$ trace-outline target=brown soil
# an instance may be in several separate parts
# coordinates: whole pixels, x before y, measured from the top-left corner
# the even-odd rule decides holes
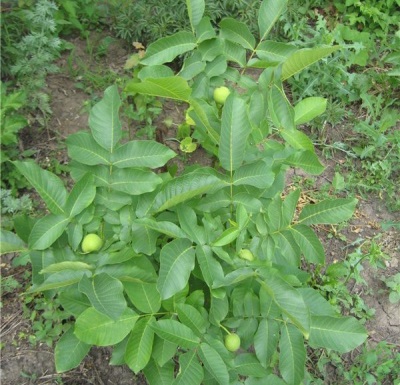
[[[29,283],[24,280],[24,267],[12,267],[13,256],[8,256],[1,261],[2,277],[13,276],[22,283],[22,289],[5,294],[2,299],[1,330],[2,350],[0,379],[3,384],[16,385],[72,384],[77,385],[93,384],[98,385],[136,385],[147,384],[142,376],[136,376],[126,367],[109,366],[110,350],[94,347],[79,367],[67,373],[57,374],[54,367],[53,350],[44,344],[33,346],[28,342],[26,336],[32,334],[30,321],[23,317],[23,309],[20,296]],[[316,229],[324,243],[327,254],[328,263],[342,259],[356,247],[346,247],[358,239],[371,239],[378,234],[383,234],[379,241],[388,257],[385,270],[375,270],[365,265],[363,275],[368,284],[368,291],[364,293],[365,286],[352,284],[353,293],[362,297],[369,307],[376,309],[375,317],[367,323],[371,342],[385,340],[400,347],[400,306],[389,304],[387,291],[380,277],[393,275],[400,272],[400,234],[394,230],[383,232],[379,224],[385,221],[400,221],[400,213],[389,213],[383,201],[373,197],[360,200],[356,214],[349,226],[332,237],[332,228],[320,227]],[[48,78],[48,91],[51,95],[53,115],[48,125],[48,130],[40,132],[29,130],[24,137],[24,147],[36,149],[38,163],[45,164],[55,158],[61,163],[67,163],[67,155],[61,141],[73,132],[87,128],[88,113],[85,107],[95,97],[101,96],[102,90],[92,90],[90,94],[76,87],[76,83],[80,80],[77,60],[71,65],[78,73],[75,78],[67,71],[68,53],[61,60],[59,64],[63,72]],[[106,56],[99,58],[90,57],[87,52],[85,42],[77,38],[72,41],[75,46],[75,57],[88,67],[102,66],[118,73],[123,73],[123,65],[128,55],[126,49],[118,43],[112,45]],[[163,132],[164,140],[175,137],[174,127],[167,129],[163,123],[164,117],[171,117],[173,121],[179,124],[183,119],[183,114],[174,104],[166,103],[163,115],[158,118],[157,123]],[[322,185],[332,180],[336,163],[340,163],[340,158],[329,161],[327,169],[307,194],[312,195]],[[210,166],[212,162],[201,148],[189,156],[189,162]],[[178,152],[178,143],[169,140],[165,143]],[[183,164],[177,159],[179,170]],[[306,176],[297,171],[296,176]]]

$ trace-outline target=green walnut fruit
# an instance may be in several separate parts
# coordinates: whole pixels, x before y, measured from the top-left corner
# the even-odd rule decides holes
[[[84,253],[88,253],[97,251],[102,247],[103,243],[102,239],[96,234],[87,234],[84,238],[82,242],[81,248]]]
[[[213,95],[214,99],[217,104],[223,105],[225,102],[230,93],[230,89],[224,86],[222,86],[215,89]]]
[[[240,258],[252,262],[255,258],[252,252],[248,249],[243,249],[241,250],[240,250],[239,254],[238,254]]]
[[[234,333],[230,333],[232,334],[228,334],[225,338],[225,346],[229,351],[233,352],[237,351],[240,347],[240,343],[241,343],[240,337],[236,334]]]

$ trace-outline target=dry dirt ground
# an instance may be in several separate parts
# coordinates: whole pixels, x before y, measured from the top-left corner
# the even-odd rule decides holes
[[[54,384],[77,385],[136,385],[147,384],[142,376],[135,376],[127,367],[108,366],[110,351],[106,349],[94,348],[77,369],[61,375],[56,373],[54,365],[53,350],[44,344],[31,345],[25,337],[32,333],[30,321],[23,317],[23,310],[21,298],[23,291],[29,284],[24,277],[25,267],[12,267],[12,256],[6,256],[1,262],[2,277],[13,276],[22,283],[23,288],[3,296],[1,314],[1,382],[5,385],[35,385]],[[375,316],[367,324],[371,342],[385,340],[400,347],[400,307],[389,303],[384,283],[380,279],[382,275],[391,276],[400,272],[400,234],[394,230],[384,232],[379,224],[385,221],[400,221],[400,213],[392,213],[388,212],[383,201],[373,197],[361,199],[356,214],[349,226],[339,231],[341,236],[328,237],[332,234],[332,229],[321,227],[316,230],[324,243],[329,262],[340,261],[355,249],[346,246],[360,238],[368,240],[379,234],[383,234],[379,241],[388,257],[385,270],[374,270],[366,265],[362,274],[368,283],[368,292],[364,286],[353,285],[352,290],[354,294],[362,297],[368,306],[376,310]],[[63,138],[76,131],[87,128],[88,113],[85,107],[94,95],[75,87],[80,75],[71,76],[71,68],[79,71],[76,62],[68,62],[69,53],[60,60],[61,73],[48,78],[48,90],[51,95],[53,115],[46,130],[39,132],[28,130],[24,136],[25,147],[35,149],[38,163],[45,164],[55,158],[62,164],[68,162],[65,150],[60,144]],[[118,44],[111,45],[106,56],[99,58],[88,57],[86,42],[77,38],[71,41],[75,46],[75,57],[87,64],[88,68],[99,65],[121,74],[124,63],[129,54],[125,48]],[[338,160],[334,159],[328,162],[326,171],[304,195],[305,200],[319,189],[320,185],[331,181],[335,164]],[[209,160],[200,149],[191,155],[189,162],[209,165]],[[184,120],[175,106],[167,104],[165,114],[178,122]],[[172,147],[177,151],[177,144],[169,142]],[[174,136],[172,132],[166,132],[167,136]],[[158,122],[162,126],[162,116]],[[297,176],[305,176],[297,172]]]

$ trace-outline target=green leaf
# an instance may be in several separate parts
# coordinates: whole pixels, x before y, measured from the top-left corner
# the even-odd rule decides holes
[[[73,159],[83,164],[95,166],[100,164],[105,165],[110,165],[110,153],[102,147],[95,141],[90,133],[86,132],[79,132],[69,136],[66,141],[68,149],[68,155]]]
[[[65,209],[70,218],[74,217],[82,212],[86,208],[91,204],[95,197],[96,193],[96,188],[94,184],[94,179],[92,174],[86,174],[81,180],[77,182],[73,188],[68,196]]]
[[[262,319],[259,324],[257,331],[254,337],[254,347],[257,358],[264,367],[268,367],[273,355],[277,349],[279,338],[279,325],[278,321],[271,319]]]
[[[90,276],[90,271],[86,271],[65,270],[51,275],[41,284],[37,286],[35,284],[29,291],[30,293],[39,292],[48,290],[59,289],[65,287],[70,286],[81,281],[82,277],[86,276],[88,273]]]
[[[297,385],[301,383],[304,377],[305,371],[306,352],[303,337],[301,333],[297,328],[290,324],[284,323],[281,328],[281,337],[279,345],[280,352],[279,357],[279,368],[282,376],[288,385]]]
[[[298,49],[295,45],[268,40],[260,43],[256,48],[256,52],[258,57],[264,61],[271,63],[279,63],[285,61],[287,57],[294,52],[298,50]],[[271,2],[275,3],[274,1]]]
[[[326,109],[327,105],[327,99],[320,97],[309,97],[302,100],[294,106],[295,118],[295,124],[298,125],[303,124],[310,121],[316,117],[324,113]]]
[[[117,191],[126,193],[132,195],[140,195],[144,193],[153,191],[163,181],[158,175],[153,172],[148,170],[138,169],[128,168],[130,169],[115,169],[111,176],[111,180],[109,186],[113,189]]]
[[[190,22],[193,31],[194,31],[196,26],[199,24],[202,19],[204,12],[205,8],[205,4],[204,0],[186,0],[186,4]]]
[[[152,317],[145,317],[139,320],[135,325],[130,335],[127,345],[125,355],[125,362],[134,373],[137,373],[146,367],[150,359],[154,337],[154,332],[151,326],[155,319],[156,318]]]
[[[159,278],[157,283],[157,287],[163,300],[170,298],[185,287],[189,279],[191,271],[194,269],[195,261],[195,251],[193,247],[192,242],[187,239],[177,239],[166,244],[162,249],[160,255],[160,265]]]
[[[27,250],[25,243],[15,234],[9,231],[5,230],[1,228],[0,231],[0,255],[3,255],[9,253],[18,253]]]
[[[121,103],[117,86],[115,85],[109,87],[105,90],[103,99],[95,105],[92,108],[89,115],[89,124],[93,137],[99,145],[110,153],[112,153],[116,145],[121,138],[122,134],[121,125],[118,114]]]
[[[198,24],[195,29],[196,30],[197,44],[199,44],[204,41],[209,40],[215,37],[216,33],[212,25],[209,17],[203,17]]]
[[[214,144],[218,144],[220,140],[219,129],[220,131],[220,123],[218,118],[215,113],[215,111],[208,103],[203,100],[199,99],[191,99],[190,103],[193,108],[195,112],[194,119],[196,123],[196,127],[201,126],[205,131]]]
[[[223,38],[238,44],[246,49],[253,50],[255,46],[255,39],[246,24],[243,23],[232,18],[224,18],[220,23],[220,36]]]
[[[197,53],[193,55],[186,58],[180,71],[178,75],[186,80],[190,80],[194,78],[194,77],[202,72],[206,66],[206,62],[202,60],[200,52],[197,52]]]
[[[255,273],[252,268],[248,267],[244,267],[235,270],[227,274],[226,276],[221,279],[215,280],[215,281],[212,287],[215,288],[230,286],[245,280],[249,278],[257,276],[255,274]]]
[[[262,286],[272,298],[281,310],[302,332],[307,339],[310,331],[310,316],[309,311],[300,293],[288,283],[278,275],[276,271],[268,269],[259,269],[264,279],[261,283]]]
[[[157,221],[153,219],[146,218],[135,219],[134,223],[137,223],[163,234],[173,238],[186,238],[186,235],[184,231],[174,223],[166,221]]]
[[[147,65],[155,65],[173,61],[177,56],[189,51],[193,50],[196,46],[196,40],[194,35],[189,32],[182,31],[170,36],[162,38],[150,44],[147,49],[145,57],[141,61],[142,64]]]
[[[161,338],[156,335],[155,337],[152,354],[152,358],[156,361],[158,365],[163,366],[167,363],[170,362],[173,357],[176,356],[178,346],[176,344]]]
[[[160,310],[161,304],[161,299],[155,283],[148,283],[124,282],[124,287],[125,291],[135,307],[140,311],[144,313],[155,313]]]
[[[244,153],[247,141],[247,138],[251,131],[251,126],[247,114],[247,109],[246,104],[243,99],[231,94],[227,99],[224,106],[222,114],[221,136],[219,146],[219,159],[223,168],[228,171],[233,171],[239,168],[243,164]]]
[[[334,46],[330,47],[326,47],[308,48],[301,49],[295,52],[287,58],[283,65],[281,79],[285,80],[309,66],[313,64],[322,58],[329,55],[334,52],[341,48],[340,46]]]
[[[240,185],[246,185],[253,186],[258,188],[263,189],[267,188],[271,186],[275,178],[275,174],[272,170],[272,166],[261,160],[253,163],[243,165],[235,171],[233,181],[233,185],[237,186]]]
[[[204,73],[210,78],[224,74],[227,68],[227,63],[226,59],[224,55],[219,55],[212,61],[208,63],[207,64],[204,70]]]
[[[238,227],[234,226],[236,227],[231,227],[223,231],[223,233],[219,236],[212,242],[212,246],[219,247],[227,245],[234,241],[239,235],[241,231]]]
[[[312,316],[311,321],[311,327],[309,343],[311,347],[321,347],[334,350],[340,353],[345,353],[354,349],[365,341],[368,335],[363,325],[353,317],[344,317],[338,318],[327,316]]]
[[[64,290],[59,294],[59,298],[62,306],[66,311],[72,314],[76,318],[84,311],[91,306],[91,305],[87,297],[83,294],[76,290],[76,288],[72,288],[70,289]]]
[[[312,142],[308,136],[302,132],[298,130],[294,129],[281,129],[280,133],[284,140],[295,149],[306,150],[314,151],[314,146]]]
[[[224,48],[224,54],[227,60],[236,63],[241,67],[246,67],[246,49],[239,45],[228,40],[225,40],[223,48]],[[231,80],[227,75],[230,73],[228,72],[231,67],[228,67],[225,74],[226,78],[230,80],[235,82],[239,81],[240,77],[239,72],[231,72]]]
[[[161,188],[154,201],[153,209],[158,212],[166,210],[183,202],[205,193],[212,189],[222,185],[222,181],[211,173],[199,171],[201,172],[192,172],[175,178],[165,183]]]
[[[142,253],[146,255],[152,255],[156,250],[156,246],[157,238],[159,237],[159,233],[149,228],[138,224],[133,222],[132,227],[132,245],[133,249],[137,254]]]
[[[117,148],[112,155],[111,161],[114,166],[120,168],[126,168],[133,167],[137,168],[144,167],[155,168],[162,167],[169,160],[176,156],[176,153],[167,147],[155,141],[147,140],[143,140],[141,141],[131,141]]]
[[[193,331],[194,331],[197,336],[202,337],[205,333],[208,323],[196,308],[190,305],[186,304],[177,304],[176,308],[179,319],[183,324],[187,326]]]
[[[99,312],[93,307],[89,307],[78,316],[75,323],[75,335],[82,341],[90,345],[105,346],[115,345],[123,340],[127,336],[134,326],[139,317],[134,311],[128,308],[123,313],[118,319],[114,320],[104,314]]]
[[[96,275],[90,279],[85,276],[82,279],[79,284],[79,291],[87,295],[93,307],[101,313],[102,313],[114,320],[118,320],[125,310],[127,306],[123,293],[123,286],[121,282],[105,273],[101,273]]]
[[[226,295],[222,298],[216,298],[215,296],[211,296],[211,301],[210,314],[209,319],[211,323],[217,326],[219,326],[221,321],[224,320],[228,313],[229,309],[229,305],[227,296]]]
[[[265,40],[265,39],[271,30],[277,20],[282,13],[287,4],[287,0],[264,0],[261,4],[258,14],[258,23],[260,35],[260,41]]]
[[[325,254],[324,249],[321,243],[316,235],[312,229],[305,225],[299,224],[292,226],[289,230],[295,239],[306,260],[311,263],[321,264],[325,263]]]
[[[178,345],[183,348],[191,349],[199,346],[200,340],[190,328],[175,320],[171,319],[161,319],[151,325],[154,330],[158,336],[168,341]]]
[[[198,264],[199,265],[205,281],[208,287],[212,287],[213,283],[217,280],[222,280],[224,277],[224,273],[221,265],[218,261],[213,255],[211,248],[207,245],[202,246],[198,246],[196,249],[196,256]]]
[[[206,241],[206,237],[205,233],[204,228],[198,225],[197,220],[197,215],[193,209],[186,205],[178,206],[177,211],[179,222],[180,227],[186,234],[185,238],[188,238],[194,242],[199,245],[204,245]]]
[[[210,345],[205,343],[201,343],[198,350],[198,354],[206,369],[209,372],[213,379],[221,385],[229,385],[229,374],[226,365],[221,357],[217,351],[212,347]]]
[[[172,385],[200,385],[204,377],[203,369],[198,360],[197,355],[195,350],[179,355],[179,370],[178,374],[176,378],[172,383]]]
[[[137,93],[154,96],[184,101],[188,101],[191,93],[191,89],[188,84],[186,80],[182,77],[178,76],[171,76],[173,77],[153,78],[147,78],[140,83],[134,82],[132,81],[127,83],[125,90],[128,94],[131,93]]]
[[[83,359],[89,351],[91,346],[81,341],[76,337],[74,333],[74,329],[71,327],[60,339],[57,343],[55,349],[55,363],[57,372],[60,373],[68,371],[78,366]]]
[[[165,65],[152,65],[154,66],[145,67],[141,69],[137,76],[140,80],[144,81],[147,78],[155,78],[170,77],[174,76],[174,71],[169,67]]]
[[[278,128],[287,130],[287,131],[295,129],[294,116],[294,110],[287,98],[283,89],[281,86],[273,85],[269,91],[269,109],[271,117],[276,127]]]
[[[244,353],[239,355],[235,358],[234,365],[235,371],[241,375],[246,376],[261,377],[265,377],[269,372],[263,367],[254,354],[250,353]]]
[[[66,270],[73,270],[77,271],[86,270],[91,270],[94,268],[93,266],[83,262],[77,261],[65,261],[57,263],[56,263],[49,265],[40,271],[40,274],[48,274],[60,272]]]
[[[310,288],[300,288],[298,289],[308,307],[309,307],[311,316],[337,316],[337,312],[333,306],[322,296],[320,292],[315,289],[308,287]]]
[[[310,204],[305,206],[300,214],[298,222],[306,225],[319,224],[336,224],[347,220],[351,218],[358,202],[358,200],[354,198],[344,198],[342,199],[328,199],[315,204]]]
[[[64,207],[66,202],[67,192],[61,179],[52,173],[44,170],[32,162],[26,162],[14,161],[13,163],[17,168],[19,172],[21,172],[28,181],[36,190],[46,204],[49,210],[54,214],[64,214]]]
[[[47,216],[42,218],[36,222],[30,234],[28,243],[30,249],[37,250],[43,250],[49,247],[62,235],[64,231],[67,227],[70,219],[62,215],[51,214]]]
[[[171,385],[174,379],[174,363],[171,361],[160,367],[155,361],[151,359],[149,363],[143,370],[144,373],[149,385]]]
[[[323,172],[325,168],[320,162],[318,158],[314,152],[309,150],[303,151],[297,151],[286,159],[285,158],[285,163],[293,166],[302,168],[305,171],[313,175],[318,175]]]

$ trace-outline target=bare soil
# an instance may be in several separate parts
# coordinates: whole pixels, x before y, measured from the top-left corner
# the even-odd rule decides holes
[[[78,368],[63,374],[57,374],[54,367],[53,349],[44,344],[31,345],[25,337],[32,333],[30,321],[23,317],[21,294],[29,284],[24,277],[25,267],[12,267],[13,256],[9,255],[1,260],[1,271],[3,277],[13,276],[22,284],[22,288],[6,294],[2,297],[1,322],[1,364],[0,381],[6,385],[38,385],[51,384],[84,385],[88,384],[101,385],[141,385],[147,383],[142,376],[136,376],[126,367],[109,366],[110,350],[103,348],[93,348]],[[388,294],[380,277],[393,275],[400,272],[400,235],[398,231],[392,230],[384,232],[381,227],[382,221],[400,221],[400,213],[389,212],[385,206],[385,202],[376,197],[370,196],[361,199],[355,216],[346,229],[340,229],[338,236],[332,236],[332,228],[320,227],[316,229],[325,246],[328,262],[340,261],[356,248],[348,245],[360,238],[371,239],[378,234],[382,234],[380,240],[383,250],[388,256],[385,270],[375,270],[365,265],[363,275],[368,284],[368,291],[364,292],[364,287],[357,285],[352,286],[353,293],[362,297],[368,306],[376,310],[375,316],[367,324],[371,342],[385,340],[400,347],[400,307],[389,303]],[[87,129],[88,114],[85,106],[102,91],[94,90],[90,93],[76,87],[80,76],[71,76],[71,68],[80,72],[75,60],[71,67],[67,52],[59,62],[62,72],[48,77],[48,91],[51,96],[51,105],[53,112],[47,131],[27,130],[23,137],[24,147],[36,150],[37,161],[41,164],[51,163],[52,157],[62,164],[67,162],[67,156],[62,141],[70,134],[83,129]],[[75,56],[89,68],[100,65],[122,75],[124,63],[130,53],[118,42],[109,47],[107,55],[100,58],[89,55],[85,41],[77,38],[71,41],[75,46]],[[157,124],[163,132],[163,139],[175,137],[174,128],[167,129],[163,123],[165,116],[172,117],[173,121],[179,123],[183,120],[183,112],[176,106],[167,102],[163,116],[159,117]],[[331,182],[336,164],[342,162],[339,157],[326,162],[327,169],[310,190],[305,192],[305,199],[327,182]],[[212,165],[212,161],[201,148],[189,156],[189,162],[207,166]],[[178,144],[171,140],[165,143],[178,152]],[[297,176],[306,176],[296,171]],[[178,161],[178,169],[183,165]]]

